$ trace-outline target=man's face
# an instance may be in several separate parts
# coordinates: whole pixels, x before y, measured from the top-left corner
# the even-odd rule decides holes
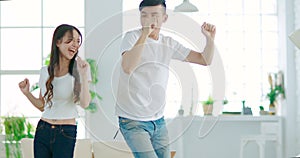
[[[163,6],[159,5],[155,6],[151,6],[145,7],[141,10],[140,14],[140,18],[141,24],[143,27],[151,27],[153,29],[157,29],[161,27],[163,22],[164,23],[167,19],[167,15]]]

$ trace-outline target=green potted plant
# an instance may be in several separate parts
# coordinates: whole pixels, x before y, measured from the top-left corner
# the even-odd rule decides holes
[[[266,115],[270,114],[266,111],[265,110],[263,106],[261,106],[263,105],[259,106],[260,111],[259,112],[260,115]]]
[[[283,88],[281,86],[277,86],[276,84],[275,88],[271,87],[269,93],[267,93],[267,97],[269,98],[270,104],[272,104],[276,101],[277,97],[281,94],[284,94]]]
[[[5,142],[6,158],[21,158],[22,156],[21,150],[20,147],[20,140],[23,138],[33,138],[34,129],[32,124],[28,122],[24,116],[22,117],[6,116],[8,117],[2,117],[3,121],[4,128],[5,134]]]
[[[267,98],[269,99],[269,114],[271,115],[275,115],[276,113],[276,106],[277,97],[281,95],[284,97],[285,97],[285,93],[283,85],[283,81],[278,81],[278,76],[278,75],[282,77],[279,77],[279,78],[283,78],[281,72],[274,74],[275,81],[273,83],[273,79],[271,74],[269,74],[268,79],[270,86],[270,90],[267,94]]]
[[[209,95],[207,99],[208,100],[203,101],[202,103],[204,115],[212,115],[213,107],[214,100],[213,99],[211,95]]]

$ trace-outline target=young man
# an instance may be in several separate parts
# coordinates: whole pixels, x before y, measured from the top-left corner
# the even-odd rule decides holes
[[[165,104],[165,92],[167,84],[169,72],[169,64],[171,59],[175,59],[203,65],[209,65],[212,60],[214,52],[214,39],[216,30],[214,25],[204,23],[200,29],[206,38],[206,45],[202,53],[188,49],[173,39],[160,34],[160,29],[163,23],[167,21],[168,16],[166,13],[166,5],[164,0],[143,0],[140,4],[139,8],[140,12],[140,21],[143,28],[131,31],[125,34],[121,47],[122,59],[118,93],[117,100],[116,113],[119,117],[119,123],[120,129],[128,145],[136,158],[168,158],[170,157],[168,132],[166,126],[163,115]]]

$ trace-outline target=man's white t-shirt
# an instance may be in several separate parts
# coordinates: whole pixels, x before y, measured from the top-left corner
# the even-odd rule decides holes
[[[154,40],[150,38],[146,40],[139,65],[135,69],[130,75],[125,73],[121,67],[117,98],[116,115],[134,120],[145,121],[156,120],[163,117],[166,97],[166,91],[169,74],[169,66],[171,59],[175,59],[184,61],[190,52],[191,50],[185,47],[170,37],[160,34],[158,40]],[[121,47],[121,53],[132,49],[141,34],[141,29],[135,30],[126,33],[123,39]]]

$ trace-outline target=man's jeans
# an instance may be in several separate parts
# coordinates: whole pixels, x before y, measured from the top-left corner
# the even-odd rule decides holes
[[[34,141],[34,157],[37,158],[73,158],[73,154],[76,140],[77,130],[77,126],[75,125],[53,125],[46,122],[42,120],[40,120],[37,126]]]
[[[135,157],[136,158],[170,158],[169,144],[169,140],[168,133],[164,119],[164,118],[159,119],[154,121],[137,121],[125,118],[119,117],[119,126],[122,133],[128,145],[132,151]]]

